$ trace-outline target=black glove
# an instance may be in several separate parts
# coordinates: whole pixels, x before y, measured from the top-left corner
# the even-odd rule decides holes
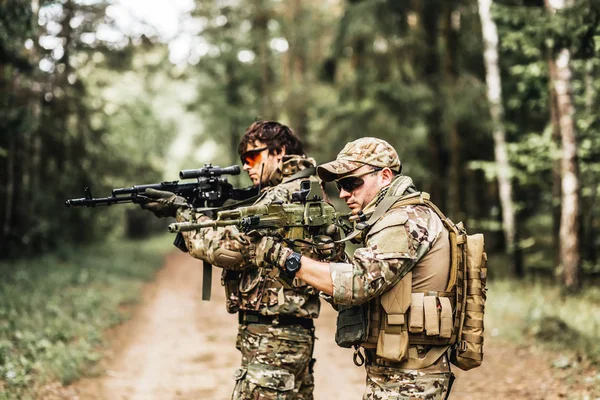
[[[145,190],[144,195],[150,199],[148,202],[140,203],[140,208],[153,212],[158,218],[167,217],[175,217],[178,207],[188,206],[186,199],[171,192],[157,190],[149,188]]]

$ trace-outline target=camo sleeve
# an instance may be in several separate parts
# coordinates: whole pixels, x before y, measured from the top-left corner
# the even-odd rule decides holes
[[[190,255],[216,266],[232,270],[242,270],[250,266],[250,246],[252,239],[234,226],[216,228],[206,228],[182,233]],[[270,204],[275,201],[289,202],[291,194],[288,188],[282,185],[267,189],[256,205]],[[177,215],[177,222],[185,222],[189,221],[198,222],[207,221],[211,219],[202,213],[197,213],[190,209],[180,208]]]
[[[205,228],[194,231],[186,232],[182,232],[187,247],[190,255],[216,266],[233,270],[240,270],[245,269],[248,264],[250,239],[235,227],[231,226],[214,229],[212,228]],[[178,222],[184,222],[188,221],[199,222],[209,221],[210,218],[202,214],[187,210],[188,211],[179,212],[177,218]]]
[[[333,297],[335,303],[352,305],[361,304],[381,294],[397,283],[406,268],[411,268],[417,259],[417,249],[423,244],[427,250],[443,231],[443,226],[438,218],[434,218],[433,212],[425,206],[409,206],[389,211],[370,229],[366,236],[365,246],[356,250],[350,263],[332,263],[330,269],[334,290]]]

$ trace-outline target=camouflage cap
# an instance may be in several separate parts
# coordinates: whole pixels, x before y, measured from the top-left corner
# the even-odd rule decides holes
[[[347,174],[357,169],[366,164],[374,167],[383,168],[387,167],[396,172],[401,172],[401,163],[395,149],[387,142],[381,139],[370,137],[365,137],[346,144],[342,151],[337,155],[336,160],[322,165],[317,168],[317,172],[319,176],[323,181],[328,182],[335,180],[340,176]]]

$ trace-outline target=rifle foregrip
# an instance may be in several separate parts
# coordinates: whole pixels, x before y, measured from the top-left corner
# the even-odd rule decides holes
[[[192,231],[205,228],[213,228],[229,226],[237,226],[240,224],[240,220],[212,220],[208,221],[196,223],[185,222],[173,223],[168,226],[169,232],[174,233]]]

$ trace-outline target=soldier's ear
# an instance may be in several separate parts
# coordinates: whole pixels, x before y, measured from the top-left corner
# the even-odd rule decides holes
[[[286,153],[286,148],[283,144],[279,151],[276,152],[275,155],[277,157],[278,161],[280,161]]]
[[[394,178],[394,173],[390,170],[392,169],[385,167],[381,172],[382,181],[383,185],[387,185],[391,183],[392,182]]]

